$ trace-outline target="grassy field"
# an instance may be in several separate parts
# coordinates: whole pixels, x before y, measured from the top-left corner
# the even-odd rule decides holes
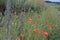
[[[12,19],[13,19],[12,23],[10,24],[11,27],[9,28],[9,30],[7,30],[7,24],[8,24],[8,21],[6,22],[5,25],[4,24],[2,28],[0,28],[0,40],[7,40],[7,36],[8,36],[9,40],[16,40],[17,37],[19,40],[48,40],[49,39],[49,40],[60,40],[59,37],[60,37],[60,35],[59,35],[60,33],[57,32],[60,30],[60,23],[59,23],[58,19],[57,20],[58,16],[57,16],[57,9],[54,9],[54,8],[48,8],[47,10],[42,11],[41,13],[36,13],[36,12],[27,12],[27,13],[26,12],[23,18],[24,19],[24,23],[22,23],[22,26],[24,30],[20,30],[21,29],[21,20],[19,19],[19,16],[15,15],[12,16]],[[49,33],[45,35],[41,33],[40,33],[41,31],[40,30],[43,30],[45,32]],[[51,27],[49,27],[50,25]],[[19,35],[21,33],[21,35]],[[47,36],[49,36],[49,38]],[[7,31],[8,31],[8,34]],[[22,35],[22,36],[21,36]],[[47,36],[46,36],[47,35]],[[21,37],[20,37],[21,36]]]
[[[11,25],[8,25],[8,21],[2,26],[4,27],[0,27],[0,40],[8,40],[6,39],[11,40],[60,40],[59,36],[60,38],[60,19],[59,21],[60,15],[58,14],[59,12],[57,11],[59,10],[53,7],[48,7],[47,10],[43,10],[41,13],[31,12],[28,11],[27,14],[26,12],[22,18],[22,20],[20,20],[20,18],[21,16],[16,15],[12,15],[12,21],[13,22],[9,23]],[[7,25],[9,26],[7,30]],[[59,16],[58,17],[58,15],[59,15]],[[22,21],[23,21],[23,22],[22,23]]]

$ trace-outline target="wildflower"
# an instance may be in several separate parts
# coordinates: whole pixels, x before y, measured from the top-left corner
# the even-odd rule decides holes
[[[48,28],[52,28],[52,26],[48,26]]]
[[[40,30],[40,32],[42,35],[44,31],[42,30]]]
[[[36,27],[33,31],[35,34],[37,31]]]
[[[52,28],[57,28],[59,26],[52,26]]]
[[[18,38],[15,39],[18,40]]]
[[[44,32],[44,34],[47,38],[48,36],[48,32]]]
[[[32,22],[32,18],[29,18],[28,21],[31,22]]]
[[[20,37],[24,37],[24,34],[20,33]]]
[[[48,26],[48,28],[57,28],[57,26]]]

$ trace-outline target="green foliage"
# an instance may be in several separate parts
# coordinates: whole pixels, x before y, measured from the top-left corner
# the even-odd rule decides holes
[[[29,10],[30,8],[31,10],[35,11],[42,12],[40,11],[45,10],[43,6],[40,4],[32,0],[28,1],[29,0],[15,0],[17,1],[13,0],[12,1],[12,5],[13,3],[12,7],[15,9],[19,9],[20,11],[20,8],[24,8]],[[32,9],[32,8],[33,8],[34,9]]]
[[[30,10],[38,12],[42,12],[40,11],[45,10],[45,6],[44,8],[40,3],[36,2],[33,0],[12,0],[12,9],[16,11],[21,10],[21,8],[24,8],[26,11]],[[3,5],[5,5],[6,1],[7,0],[0,0],[0,4]],[[9,3],[10,3],[10,2],[9,1]],[[28,10],[26,10],[26,9],[27,9]]]
[[[9,35],[12,35],[12,39],[11,40],[15,40],[16,38],[19,38],[20,40],[60,40],[59,36],[60,37],[60,35],[59,34],[60,32],[59,31],[60,31],[60,25],[59,25],[60,23],[59,23],[58,19],[56,17],[57,16],[57,12],[56,12],[57,10],[55,8],[49,8],[47,10],[43,10],[43,11],[39,12],[39,14],[36,11],[32,12],[29,11],[29,10],[31,10],[31,9],[29,9],[30,8],[33,7],[34,8],[34,10],[37,10],[38,11],[42,10],[42,9],[45,9],[40,4],[36,3],[34,1],[31,1],[30,3],[28,1],[23,1],[23,0],[12,0],[14,6],[15,5],[16,7],[18,7],[18,8],[20,7],[23,8],[23,7],[28,8],[29,10],[28,10],[28,12],[24,14],[23,20],[24,19],[24,23],[23,24],[21,23],[20,18],[22,17],[18,15],[16,15],[16,12],[15,15],[13,13],[11,17],[12,18],[12,22],[11,23],[7,21],[3,26],[3,27],[0,28],[0,40],[8,40],[6,38],[9,33]],[[44,32],[48,32],[48,36],[46,36],[43,34],[40,33],[41,28]],[[7,25],[8,25],[8,23],[9,23],[9,25],[12,26],[9,28],[10,29],[9,31],[7,30]],[[20,33],[23,33],[24,34],[24,37],[23,37],[22,38],[20,37]],[[23,31],[21,31],[21,24],[23,25],[24,28],[23,28]],[[37,31],[36,32],[33,32],[34,29],[36,28]],[[53,28],[50,28],[48,26],[51,26],[52,27],[53,26]],[[30,20],[27,19],[32,18],[32,20],[30,19]],[[46,24],[46,20],[48,20]],[[7,31],[8,31],[8,34],[7,34]],[[20,5],[20,3],[22,4]],[[35,22],[37,22],[36,24]],[[33,21],[31,22],[31,21]],[[1,16],[2,17],[2,16]],[[9,38],[9,37],[8,38]]]
[[[11,27],[9,33],[9,34],[13,36],[12,39],[12,40],[16,40],[14,39],[18,38],[22,40],[49,40],[47,39],[52,40],[60,40],[59,38],[60,36],[59,37],[59,32],[58,32],[60,29],[59,25],[60,26],[58,21],[55,17],[56,15],[54,11],[54,9],[51,9],[53,10],[49,13],[47,13],[46,14],[47,10],[46,11],[42,11],[41,14],[36,14],[38,13],[34,12],[31,14],[31,12],[26,12],[28,13],[24,15],[26,16],[22,17],[24,18],[24,22],[23,27],[24,25],[24,31],[19,30],[21,29],[21,22],[19,18],[21,18],[19,16],[15,15],[12,16],[12,20],[13,20],[11,24],[10,22]],[[8,22],[8,20],[2,28],[1,30],[0,28],[0,39],[2,40],[6,40],[6,37],[7,33],[6,35],[7,30],[6,29]],[[43,34],[39,33],[41,29],[48,32],[49,37],[44,36]],[[54,26],[58,26],[57,28],[48,28],[48,25]],[[25,36],[21,39],[19,35],[21,33],[25,34],[23,35]],[[52,24],[46,24],[45,20],[48,20],[50,22],[48,23],[52,22]],[[37,32],[35,34],[33,31],[35,27],[37,30]],[[32,18],[32,22],[30,22],[29,23],[28,18]],[[35,22],[37,21],[39,23],[36,25],[33,23]],[[48,14],[49,14],[50,17],[48,17]],[[41,16],[40,18],[38,17]],[[52,13],[52,11],[53,11],[53,12]]]
[[[0,0],[0,5],[1,5],[5,4],[5,0]]]

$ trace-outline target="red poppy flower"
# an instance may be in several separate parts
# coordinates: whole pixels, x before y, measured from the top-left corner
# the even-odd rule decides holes
[[[31,22],[32,22],[32,18],[29,18],[28,21]]]
[[[52,28],[57,28],[59,26],[52,26]]]
[[[44,32],[44,34],[47,38],[48,36],[48,32]]]
[[[35,34],[37,31],[36,27],[33,31]]]
[[[24,37],[24,34],[20,33],[20,37]]]
[[[52,28],[52,26],[48,26],[48,28]]]
[[[40,32],[42,35],[44,31],[42,30],[40,30]]]
[[[18,38],[15,39],[18,40]]]

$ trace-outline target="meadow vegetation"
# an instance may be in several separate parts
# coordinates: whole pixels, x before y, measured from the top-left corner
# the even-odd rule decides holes
[[[3,27],[0,27],[0,40],[7,40],[7,37],[9,40],[60,40],[59,36],[60,37],[60,21],[59,21],[59,17],[57,16],[58,15],[57,13],[58,13],[58,9],[55,8],[55,7],[51,7],[48,4],[45,5],[45,2],[43,0],[42,1],[40,0],[40,2],[39,2],[39,0],[30,0],[30,1],[29,0],[23,2],[22,0],[19,0],[18,1],[16,0],[16,2],[14,2],[15,0],[12,0],[13,1],[13,3],[15,5],[15,9],[17,7],[18,9],[15,10],[11,17],[12,18],[12,22],[11,23],[7,21],[3,26]],[[19,15],[19,13],[16,11],[21,9],[19,9],[20,7],[23,8],[25,10],[27,9],[27,12],[24,11],[24,13],[22,14],[23,16],[21,16],[21,14]],[[4,18],[4,16],[1,15],[0,17],[0,19]],[[18,15],[16,15],[18,13]],[[8,23],[10,24],[8,25]],[[9,26],[7,27],[7,25]],[[14,7],[13,7],[14,10]],[[40,3],[40,2],[42,2]],[[44,4],[44,6],[43,5]],[[17,6],[17,5],[19,5]],[[34,8],[32,9],[32,8]],[[16,3],[16,4],[15,4]],[[20,4],[21,3],[21,4]],[[22,5],[22,6],[21,5]],[[1,20],[0,20],[1,21]],[[1,22],[0,22],[1,23]],[[7,32],[8,31],[8,32]]]

